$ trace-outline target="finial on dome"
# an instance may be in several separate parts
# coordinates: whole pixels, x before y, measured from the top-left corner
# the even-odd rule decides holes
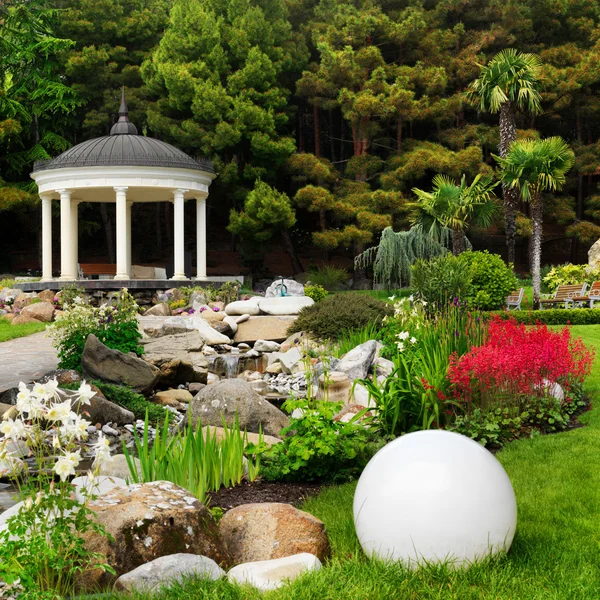
[[[122,89],[121,104],[119,110],[119,120],[111,127],[110,135],[137,135],[138,131],[134,124],[129,121],[127,105],[125,99],[125,89],[123,85]]]

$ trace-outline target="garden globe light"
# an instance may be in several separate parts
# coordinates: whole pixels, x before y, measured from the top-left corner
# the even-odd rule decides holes
[[[410,433],[389,443],[372,458],[361,475],[355,492],[353,510],[357,536],[366,555],[384,560],[399,561],[412,568],[427,563],[447,562],[459,567],[509,549],[516,529],[517,511],[515,495],[509,478],[497,459],[477,442],[459,434],[437,430]]]

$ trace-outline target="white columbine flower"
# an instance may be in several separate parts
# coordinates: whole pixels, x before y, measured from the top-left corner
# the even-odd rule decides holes
[[[57,404],[53,404],[47,414],[47,419],[51,421],[61,421],[64,425],[70,420],[72,416],[71,405],[71,401],[68,399],[63,402]]]
[[[110,441],[106,438],[102,432],[100,432],[96,443],[92,447],[95,457],[94,466],[100,466],[109,463],[112,459],[110,452]]]
[[[81,403],[89,405],[90,403],[90,399],[97,393],[92,390],[90,385],[84,381],[83,381],[78,389],[78,393]]]
[[[76,465],[72,459],[67,455],[59,458],[53,468],[54,472],[58,475],[63,482],[70,476],[75,474],[75,467]]]
[[[60,428],[60,432],[63,437],[70,439],[76,438],[77,440],[86,439],[88,436],[87,428],[91,425],[91,422],[84,419],[77,415],[75,415],[72,421],[62,425]]]
[[[398,333],[396,337],[400,340],[405,340],[409,338],[410,334],[408,331],[405,331]]]
[[[4,434],[6,438],[16,440],[20,439],[25,436],[26,432],[26,427],[22,420],[16,419],[8,419],[3,421],[0,425],[0,432]]]
[[[393,296],[388,297],[389,300],[393,302],[395,300],[396,296],[395,295],[391,295]]]
[[[416,339],[414,336],[410,338],[410,342],[411,344],[415,344],[417,340]]]
[[[402,352],[404,350],[404,346],[403,342],[397,342],[397,344],[396,344],[399,351]]]

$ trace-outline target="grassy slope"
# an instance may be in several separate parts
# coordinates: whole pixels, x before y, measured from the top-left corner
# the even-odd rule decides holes
[[[0,342],[2,342],[17,338],[27,336],[42,331],[46,328],[47,324],[43,323],[31,323],[16,325],[13,326],[6,318],[0,318]]]
[[[395,565],[387,566],[365,560],[356,542],[351,511],[354,484],[326,489],[320,496],[307,502],[305,509],[326,522],[333,549],[333,559],[322,571],[305,577],[278,591],[262,595],[254,590],[237,588],[224,581],[215,583],[193,582],[153,597],[168,600],[237,599],[249,600],[263,598],[269,600],[408,599],[412,600],[527,599],[596,599],[600,597],[600,469],[600,409],[595,407],[581,419],[588,426],[564,433],[514,442],[497,456],[513,481],[519,508],[517,534],[509,555],[486,564],[476,565],[463,572],[453,572],[443,567],[407,572]],[[598,350],[594,370],[587,383],[588,392],[596,399],[600,391],[600,326],[575,326],[572,331]],[[444,511],[442,498],[439,510]],[[124,598],[115,594],[111,598]]]

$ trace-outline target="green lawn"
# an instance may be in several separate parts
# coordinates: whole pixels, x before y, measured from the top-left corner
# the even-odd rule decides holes
[[[0,318],[0,342],[2,342],[17,338],[26,336],[45,330],[47,323],[30,323],[11,326],[11,322],[4,318]]]
[[[497,455],[513,481],[518,503],[518,527],[513,545],[507,556],[460,571],[453,571],[444,567],[422,569],[416,572],[407,572],[399,566],[368,562],[362,554],[355,538],[351,511],[354,484],[328,488],[316,498],[307,502],[305,508],[326,523],[333,549],[333,558],[321,572],[309,575],[280,590],[263,595],[252,589],[241,589],[222,581],[215,583],[191,582],[153,597],[165,600],[237,599],[248,600],[263,598],[267,600],[410,599],[466,600],[473,599],[539,600],[596,599],[600,597],[600,449],[600,408],[595,407],[580,420],[588,426],[563,433],[514,442]],[[573,334],[582,336],[585,342],[595,347],[598,354],[593,373],[587,382],[587,390],[595,401],[600,391],[600,325],[572,327]],[[113,594],[108,598],[125,599],[123,595]],[[442,497],[439,510],[444,510]],[[133,595],[139,599],[147,596]]]

